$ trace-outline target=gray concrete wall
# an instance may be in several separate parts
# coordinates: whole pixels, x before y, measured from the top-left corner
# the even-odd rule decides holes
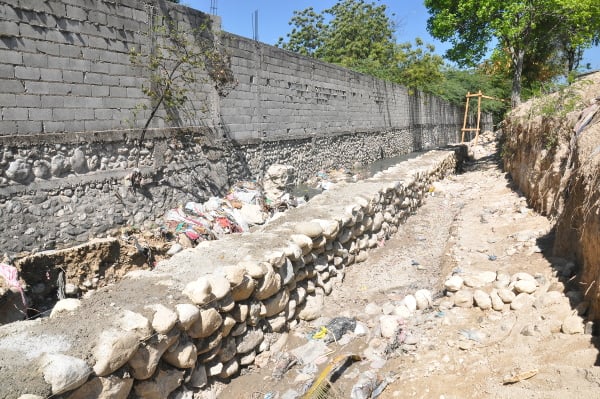
[[[199,200],[223,191],[236,179],[260,176],[273,162],[294,165],[303,179],[323,168],[347,166],[421,149],[432,148],[457,140],[462,121],[462,110],[434,97],[420,93],[409,94],[406,88],[218,30],[220,19],[162,0],[0,0],[0,213],[0,219],[7,227],[0,232],[0,249],[5,252],[52,248],[103,235],[113,226],[151,224],[165,210],[187,200]],[[169,14],[183,31],[210,23],[214,45],[224,63],[220,67],[233,78],[223,83],[211,78],[203,68],[197,68],[198,81],[189,87],[188,100],[171,121],[165,120],[166,110],[161,108],[141,144],[141,129],[150,112],[139,107],[151,105],[142,90],[149,85],[149,70],[132,64],[129,52],[132,47],[146,54],[152,49],[151,28],[164,23],[164,16]],[[138,161],[145,180],[142,188],[134,190],[128,180]]]

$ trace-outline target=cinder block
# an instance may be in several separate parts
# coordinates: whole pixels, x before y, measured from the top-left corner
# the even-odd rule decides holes
[[[91,69],[91,61],[89,60],[75,59],[69,59],[69,69],[81,71],[90,71]]]
[[[21,51],[0,49],[0,59],[4,65],[5,64],[22,65],[23,63],[23,54]]]
[[[63,99],[64,108],[80,108],[82,107],[85,99],[79,96],[64,96]]]
[[[4,78],[11,79],[15,77],[15,66],[8,64],[0,64],[0,78]]]
[[[8,20],[2,20],[2,29],[3,37],[14,36],[19,36],[20,34],[19,24],[17,22]]]
[[[101,131],[114,129],[120,127],[119,121],[109,120],[85,120],[84,123],[84,131]]]
[[[85,35],[86,40],[85,40],[87,45],[93,48],[103,49],[107,49],[109,48],[108,39],[103,38],[98,36],[95,36]]]
[[[74,121],[73,120],[64,122],[65,124],[65,131],[72,132],[81,132],[85,131],[85,124],[83,120],[76,120]]]
[[[35,26],[22,22],[19,25],[19,35],[22,37],[26,37],[38,40],[44,40],[46,36],[48,29],[43,27]]]
[[[0,92],[3,93],[24,93],[25,91],[25,86],[20,81],[12,79],[0,79]]]
[[[134,87],[129,87],[127,88],[126,89],[127,97],[130,98],[143,98],[146,96],[145,95],[141,89]]]
[[[78,46],[79,45],[67,44],[62,44],[58,45],[59,49],[59,53],[61,57],[74,58],[81,58],[82,56],[82,47]]]
[[[88,13],[88,20],[92,23],[96,23],[100,25],[106,25],[107,21],[107,14],[98,10],[90,10]]]
[[[137,87],[138,85],[138,78],[130,76],[121,76],[118,83],[120,86],[131,87]]]
[[[91,72],[97,73],[108,74],[109,74],[109,64],[101,61],[96,61],[91,63]]]
[[[86,21],[88,16],[88,14],[86,10],[81,8],[69,5],[66,5],[66,9],[67,17],[73,19],[79,20],[82,21]]]
[[[92,96],[95,97],[105,97],[109,96],[109,87],[107,86],[93,86],[92,89]]]
[[[28,112],[26,108],[17,107],[15,108],[3,108],[2,111],[2,119],[5,120],[28,120]]]
[[[129,53],[129,48],[126,42],[125,42],[118,40],[108,40],[108,49],[115,52],[128,53]]]
[[[41,69],[41,79],[45,81],[63,81],[62,72],[62,71],[54,69]]]
[[[84,74],[80,71],[64,70],[62,73],[63,77],[63,81],[67,83],[82,83]]]
[[[109,93],[110,97],[114,98],[119,97],[127,97],[127,92],[125,87],[122,87],[114,86],[109,88]]]
[[[64,107],[64,96],[59,96],[43,95],[45,96],[41,96],[41,108],[60,108]]]
[[[43,125],[41,121],[31,121],[25,120],[23,121],[17,121],[17,133],[20,134],[35,134],[43,132]]]
[[[16,97],[16,95],[11,93],[1,93],[0,91],[0,108],[9,107],[13,107],[17,106]]]
[[[115,114],[115,110],[113,109],[109,109],[103,108],[101,109],[95,109],[94,111],[94,115],[95,119],[100,120],[112,120]]]
[[[89,72],[85,72],[87,73],[83,74],[83,79],[84,83],[93,85],[97,85],[102,84],[102,78],[104,75],[99,73]]]
[[[47,68],[48,66],[48,55],[41,53],[23,53],[23,65],[28,67]],[[50,47],[52,46],[47,46]]]
[[[68,86],[70,86],[70,93],[75,96],[84,96],[82,97],[91,96],[92,94],[92,88],[96,86],[84,84],[73,84]]]
[[[5,20],[10,21],[16,21],[14,22],[20,21],[21,18],[16,8],[16,4],[12,4],[2,3],[4,4],[0,4],[0,15],[2,15]]]
[[[40,80],[41,75],[40,68],[33,68],[25,66],[21,66],[17,65],[15,68],[15,78],[20,79],[36,80]]]
[[[102,77],[102,85],[114,86],[119,84],[119,77],[108,74],[103,74]]]
[[[61,83],[49,82],[29,81],[25,81],[25,86],[27,93],[34,94],[38,94],[61,95],[65,95],[69,90],[68,86]]]
[[[77,38],[73,33],[61,30],[54,29],[46,30],[44,40],[51,42],[66,44],[70,43],[75,42]]]
[[[69,64],[69,60],[68,58],[64,58],[52,56],[47,56],[48,67],[54,69],[59,69],[64,71],[70,69]]]
[[[66,122],[62,121],[50,120],[52,121],[46,121],[43,123],[44,129],[44,131],[49,133],[56,132],[62,132],[66,131],[65,128],[65,123]]]
[[[122,19],[117,16],[106,10],[107,14],[107,20],[106,25],[110,27],[113,27],[119,29],[123,29],[123,23]]]
[[[41,96],[39,95],[16,95],[15,98],[16,104],[18,107],[37,108],[41,107]]]
[[[103,58],[103,61],[108,61],[107,63],[109,66],[109,73],[112,75],[131,75],[133,71],[133,69],[130,65],[126,65],[117,63],[111,63],[114,62]]]
[[[90,109],[99,108],[103,106],[103,98],[86,97],[83,104],[85,107]]]
[[[17,133],[17,125],[16,121],[6,121],[0,120],[0,135],[4,135],[4,136],[8,135],[12,135]]]
[[[55,121],[69,121],[74,119],[74,114],[75,114],[77,110],[73,108],[56,108],[52,109],[52,120]]]
[[[51,11],[48,13],[58,17],[65,17],[66,15],[66,7],[64,3],[60,0],[46,0],[45,2],[50,9]]]
[[[52,111],[53,110],[49,109],[29,108],[29,120],[34,121],[38,121],[51,120],[52,118]]]

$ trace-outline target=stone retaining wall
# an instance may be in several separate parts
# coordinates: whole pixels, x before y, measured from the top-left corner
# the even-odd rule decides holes
[[[311,320],[319,316],[320,307],[327,296],[342,279],[346,267],[365,261],[371,251],[397,231],[397,227],[421,204],[431,182],[453,172],[467,148],[459,147],[454,151],[433,151],[379,173],[370,179],[353,184],[341,183],[331,190],[314,197],[307,205],[292,209],[254,233],[229,236],[222,240],[205,242],[195,248],[180,252],[151,271],[133,273],[120,283],[103,288],[84,300],[70,299],[59,301],[49,318],[15,323],[0,327],[0,366],[3,382],[0,386],[0,398],[39,398],[51,395],[70,399],[96,397],[125,398],[131,393],[139,398],[166,398],[171,392],[203,389],[213,378],[229,379],[276,343],[278,333],[294,327],[299,320]]]

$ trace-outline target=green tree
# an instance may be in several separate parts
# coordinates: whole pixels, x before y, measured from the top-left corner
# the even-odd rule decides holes
[[[442,57],[434,53],[435,49],[433,45],[424,43],[421,38],[416,38],[414,46],[409,42],[399,44],[395,53],[396,57],[395,70],[397,75],[391,80],[401,83],[407,87],[420,89],[432,93],[434,85],[444,80],[444,76],[442,69],[444,66],[444,61]]]
[[[443,41],[450,41],[454,46],[448,51],[447,56],[461,65],[475,65],[487,54],[489,44],[495,39],[500,50],[507,52],[510,58],[512,79],[511,100],[513,107],[521,102],[522,78],[527,55],[533,55],[544,63],[556,55],[557,47],[545,48],[539,44],[560,36],[563,40],[563,48],[557,51],[581,48],[591,45],[598,36],[600,29],[600,6],[597,0],[428,0],[424,2],[431,15],[428,21],[428,32]]]
[[[301,11],[294,11],[293,16],[288,25],[294,26],[291,32],[287,34],[288,42],[284,42],[284,38],[280,38],[275,46],[280,46],[285,49],[307,56],[316,57],[316,52],[323,47],[323,42],[325,35],[324,31],[328,28],[324,22],[324,16],[315,12],[313,8],[311,7]]]
[[[206,104],[202,104],[202,109],[196,109],[194,90],[196,85],[211,80],[220,96],[226,96],[231,88],[237,84],[232,72],[228,55],[217,45],[212,32],[211,21],[209,20],[195,28],[180,27],[170,16],[152,15],[152,27],[148,33],[149,48],[131,48],[129,54],[131,64],[144,70],[148,77],[148,83],[142,86],[143,93],[148,97],[149,101],[138,104],[134,112],[134,120],[141,111],[146,118],[142,128],[139,143],[140,147],[151,124],[157,117],[178,126],[182,126],[195,120],[198,112],[206,113]],[[139,162],[139,152],[135,165]]]
[[[334,6],[318,14],[312,7],[295,12],[289,23],[293,28],[287,35],[287,42],[282,38],[275,44],[285,49],[333,63],[367,74],[422,90],[427,90],[428,86],[443,78],[440,69],[443,64],[443,58],[434,54],[434,47],[426,44],[420,39],[416,39],[414,43],[396,43],[394,35],[395,25],[388,15],[386,6],[359,0],[340,0]]]
[[[468,92],[474,93],[481,91],[487,96],[493,97],[499,100],[483,99],[481,106],[482,111],[492,113],[495,121],[499,121],[503,119],[504,114],[508,106],[508,102],[504,101],[497,101],[507,99],[510,95],[510,78],[502,73],[498,73],[491,68],[491,64],[486,63],[479,67],[466,69],[460,69],[452,67],[446,67],[442,70],[444,78],[440,81],[432,85],[431,92],[436,95],[454,104],[464,104],[466,99],[464,95]]]

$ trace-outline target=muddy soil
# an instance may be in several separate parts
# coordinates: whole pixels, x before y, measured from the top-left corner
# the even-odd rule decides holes
[[[494,137],[486,136],[474,150],[476,160],[467,166],[463,174],[452,176],[434,185],[424,205],[382,247],[371,251],[366,262],[349,267],[344,280],[326,300],[322,317],[309,323],[300,323],[238,378],[211,386],[199,397],[240,398],[292,398],[311,384],[312,379],[340,354],[357,354],[362,360],[347,363],[335,381],[330,383],[327,395],[314,397],[351,398],[353,386],[368,373],[388,382],[378,398],[576,398],[600,396],[600,369],[598,365],[598,338],[591,334],[593,324],[585,322],[586,302],[581,303],[582,293],[570,260],[551,257],[553,235],[551,222],[528,208],[525,199],[516,192],[499,166]],[[539,287],[520,309],[514,310],[506,303],[501,311],[454,306],[443,285],[449,275],[474,276],[484,272],[513,275],[524,271],[535,277]],[[389,346],[379,361],[368,356],[382,341],[378,318],[391,311],[407,294],[413,294],[420,289],[429,289],[433,294],[433,306],[404,319],[402,342]],[[289,361],[294,349],[316,340],[312,337],[330,318],[342,315],[355,319],[368,328],[365,335],[347,334],[340,340],[328,344],[321,357],[310,364]],[[575,334],[566,333],[565,321],[581,314]],[[488,285],[479,288],[489,293],[492,287]]]

